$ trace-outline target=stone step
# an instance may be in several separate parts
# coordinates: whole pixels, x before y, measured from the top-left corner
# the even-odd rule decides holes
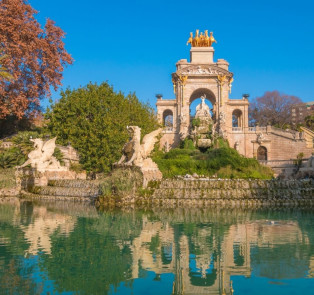
[[[242,199],[280,199],[284,200],[289,199],[296,199],[300,198],[309,199],[314,199],[314,188],[289,189],[207,189],[185,188],[157,188],[153,194],[152,199],[158,199],[162,198],[169,199],[229,199],[233,200]]]
[[[161,182],[159,188],[166,189],[171,189],[169,188],[178,189],[268,189],[293,189],[310,188],[314,186],[314,181],[309,179],[300,181],[296,180],[278,180],[274,181],[270,180],[229,180],[207,179],[169,179]]]
[[[60,196],[69,197],[86,197],[93,198],[98,196],[99,195],[99,191],[98,187],[90,188],[84,188],[66,187],[48,186],[45,186],[41,187],[35,187],[32,192],[35,194],[42,195],[53,196],[57,196],[62,197]]]
[[[70,179],[62,179],[60,180],[48,180],[48,186],[53,187],[57,187],[76,188],[91,188],[96,189],[99,187],[100,181],[98,180],[90,180]]]

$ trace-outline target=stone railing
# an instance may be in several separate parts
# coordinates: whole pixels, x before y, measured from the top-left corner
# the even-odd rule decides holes
[[[303,137],[306,141],[306,144],[308,148],[314,148],[314,132],[311,130],[307,128],[303,127],[301,127],[302,133],[303,131],[303,135],[302,139]]]
[[[291,159],[289,160],[273,160],[263,161],[259,161],[261,164],[266,165],[272,167],[282,167],[282,168],[291,166],[295,166],[295,163],[297,159]],[[302,159],[302,165],[305,165],[309,159],[307,157],[306,159]]]
[[[232,127],[232,132],[243,132],[243,128],[241,127]]]
[[[285,130],[271,126],[270,128],[270,132],[274,133],[274,134],[288,138],[295,140],[298,140],[303,138],[303,134],[297,131],[291,130]]]
[[[163,132],[166,133],[172,133],[174,129],[173,127],[164,127]]]

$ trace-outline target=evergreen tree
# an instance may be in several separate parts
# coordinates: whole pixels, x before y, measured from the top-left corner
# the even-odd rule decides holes
[[[66,145],[70,142],[72,146],[78,150],[80,154],[80,160],[86,170],[96,172],[109,172],[112,164],[120,158],[123,145],[128,139],[128,134],[125,126],[132,125],[139,126],[142,130],[142,136],[158,128],[158,124],[152,108],[149,105],[141,103],[134,94],[124,95],[120,92],[116,93],[111,86],[104,82],[99,85],[90,83],[86,87],[82,87],[74,90],[67,89],[61,93],[61,99],[53,105],[51,110],[47,109],[48,128],[52,135],[58,137],[57,142],[61,144]]]

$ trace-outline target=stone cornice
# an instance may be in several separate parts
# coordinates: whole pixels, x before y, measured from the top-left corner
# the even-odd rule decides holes
[[[234,77],[233,76],[233,73],[227,70],[220,67],[216,64],[207,65],[205,64],[200,64],[194,65],[190,64],[186,66],[177,70],[176,72],[172,74],[172,77],[175,78],[180,76],[199,77],[209,77],[226,76],[230,78]]]

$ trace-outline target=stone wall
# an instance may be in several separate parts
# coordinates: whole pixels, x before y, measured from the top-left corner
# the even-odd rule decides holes
[[[307,142],[299,132],[291,131],[287,131],[270,126],[266,127],[257,127],[254,131],[248,130],[230,132],[227,136],[230,146],[234,147],[236,142],[239,142],[239,153],[247,157],[252,158],[257,156],[257,151],[260,146],[267,148],[267,158],[269,161],[286,160],[296,159],[299,153],[303,153],[305,158],[309,158],[314,151],[313,148],[308,146]],[[263,134],[263,138],[259,143],[257,137],[261,133]]]
[[[165,180],[161,182],[159,187],[156,188],[151,198],[152,204],[157,205],[165,205],[169,204],[176,205],[199,205],[203,206],[210,205],[233,205],[237,204],[248,205],[277,205],[281,206],[290,205],[305,205],[310,206],[314,205],[314,181],[310,179],[306,180],[212,180]]]

